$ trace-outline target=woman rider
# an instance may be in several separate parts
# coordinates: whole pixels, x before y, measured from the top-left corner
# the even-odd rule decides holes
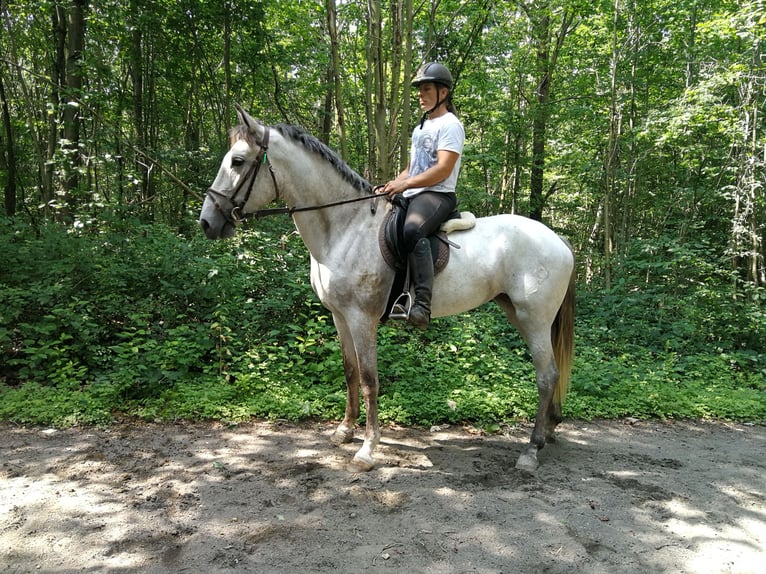
[[[456,116],[451,99],[453,80],[449,71],[443,64],[432,62],[420,67],[412,84],[419,92],[420,106],[424,113],[420,124],[413,129],[409,166],[394,179],[385,184],[383,189],[391,198],[402,193],[408,204],[403,230],[404,250],[407,254],[415,298],[407,320],[417,328],[426,329],[430,320],[431,297],[434,274],[432,255],[428,236],[434,233],[456,208],[457,202],[455,190],[460,167],[465,136],[463,126]]]

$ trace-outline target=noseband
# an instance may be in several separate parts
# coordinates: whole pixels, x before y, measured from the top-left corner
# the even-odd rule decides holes
[[[268,126],[264,126],[264,133],[263,140],[259,144],[259,151],[252,165],[238,184],[231,197],[211,187],[205,192],[213,201],[217,210],[222,213],[228,223],[237,224],[245,220],[249,215],[242,212],[249,199],[262,164],[267,164],[274,186],[277,199],[279,198],[279,191],[273,168],[267,154],[269,143],[270,130]],[[231,211],[224,208],[218,200],[224,200],[232,205]],[[242,199],[238,201],[237,197],[247,183],[247,187]]]

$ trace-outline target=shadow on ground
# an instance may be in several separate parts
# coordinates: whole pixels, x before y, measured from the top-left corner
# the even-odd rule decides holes
[[[559,442],[541,451],[541,468],[532,476],[513,467],[529,436],[529,428],[508,429],[503,435],[480,436],[458,427],[430,431],[396,428],[384,429],[375,471],[357,475],[346,468],[358,445],[330,446],[330,425],[245,424],[234,427],[205,424],[120,424],[106,430],[86,429],[55,430],[2,427],[0,442],[0,563],[6,572],[323,572],[394,571],[446,573],[462,572],[635,573],[755,573],[766,555],[766,427],[721,424],[601,421],[563,423]]]

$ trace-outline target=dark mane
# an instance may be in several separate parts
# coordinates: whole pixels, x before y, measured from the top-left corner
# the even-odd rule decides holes
[[[335,152],[304,129],[298,126],[286,124],[279,124],[271,127],[276,130],[283,136],[301,144],[307,150],[317,154],[323,159],[331,164],[342,177],[346,181],[356,189],[362,192],[371,193],[372,188],[371,184],[348,166]]]

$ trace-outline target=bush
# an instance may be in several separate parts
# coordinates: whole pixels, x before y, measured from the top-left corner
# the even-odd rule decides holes
[[[186,238],[165,227],[116,218],[89,229],[76,231],[52,224],[35,229],[2,221],[0,263],[5,272],[0,280],[0,419],[38,424],[106,424],[116,413],[161,420],[194,419],[242,420],[251,417],[297,420],[315,417],[336,420],[343,417],[346,393],[339,344],[331,316],[318,302],[309,285],[307,253],[288,218],[260,221],[257,229],[243,229],[233,241],[209,242],[198,232]],[[564,412],[567,417],[702,417],[757,421],[766,420],[764,290],[743,288],[702,260],[712,260],[702,244],[674,251],[680,258],[668,259],[669,249],[635,247],[621,264],[622,274],[611,291],[579,289],[577,321],[577,352],[572,387]],[[534,370],[524,341],[495,306],[489,305],[461,316],[437,319],[425,334],[393,323],[379,328],[380,417],[383,422],[424,425],[467,422],[497,429],[497,423],[533,418],[538,404]]]

